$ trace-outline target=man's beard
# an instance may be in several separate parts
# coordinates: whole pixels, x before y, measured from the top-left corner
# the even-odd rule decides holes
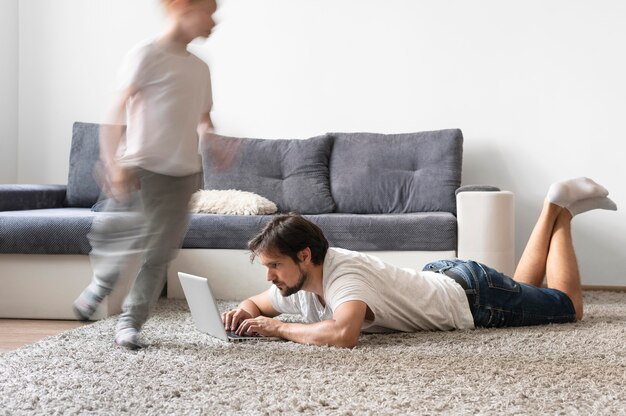
[[[287,297],[292,295],[300,291],[308,279],[308,274],[302,271],[302,270],[299,265],[300,275],[298,282],[292,287],[286,286],[282,291],[281,289],[281,294],[283,297]]]

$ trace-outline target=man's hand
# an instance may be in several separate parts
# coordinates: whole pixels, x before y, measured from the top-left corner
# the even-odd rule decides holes
[[[227,331],[233,331],[237,329],[242,321],[252,318],[251,314],[245,310],[241,308],[230,310],[222,314],[222,319],[224,326]]]
[[[275,337],[279,337],[279,329],[284,323],[278,320],[262,316],[257,317],[244,320],[236,331],[237,335],[243,336],[246,333],[251,334],[255,334],[263,336]]]
[[[243,321],[257,317],[261,315],[270,317],[277,316],[279,313],[273,309],[268,293],[269,289],[268,290],[241,302],[236,309],[230,310],[222,314],[222,320],[227,331],[236,331]]]
[[[343,348],[354,348],[358,343],[361,329],[368,307],[364,301],[345,301],[335,309],[332,319],[324,320],[313,323],[298,323],[284,322],[264,317],[260,317],[244,321],[236,333],[251,332],[266,336],[273,336],[303,344],[323,346],[333,346]]]

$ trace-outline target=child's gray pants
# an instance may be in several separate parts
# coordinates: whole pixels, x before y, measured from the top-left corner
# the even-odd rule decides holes
[[[189,220],[188,206],[191,195],[199,188],[199,174],[182,177],[167,176],[141,169],[135,169],[140,185],[140,190],[132,193],[127,203],[119,203],[111,199],[106,204],[105,212],[97,214],[88,237],[92,247],[91,260],[94,273],[92,287],[95,282],[102,296],[110,294],[121,273],[136,253],[142,256],[142,264],[135,281],[123,304],[123,310],[118,323],[118,329],[132,327],[139,330],[146,321],[164,286],[167,277],[168,265],[178,252],[187,229]]]

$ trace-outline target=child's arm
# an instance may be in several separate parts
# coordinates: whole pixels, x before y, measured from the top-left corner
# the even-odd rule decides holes
[[[213,131],[213,124],[210,115],[211,114],[207,112],[207,113],[202,114],[201,119],[198,125],[197,132],[198,130],[198,137],[202,138],[205,134],[214,132]]]
[[[137,93],[138,88],[131,86],[119,93],[110,110],[106,119],[106,123],[101,126],[99,135],[100,153],[100,160],[103,168],[102,187],[104,191],[108,196],[120,201],[125,201],[132,186],[134,181],[129,171],[120,166],[116,158],[122,137],[125,131],[125,127],[126,123],[125,118],[126,105],[128,101],[133,95]]]
[[[232,140],[225,144],[216,145],[209,143],[214,139],[213,130],[213,125],[209,112],[202,115],[200,123],[198,125],[198,133],[204,149],[210,149],[207,155],[209,157],[214,168],[218,170],[226,170],[231,167],[238,150],[240,143],[238,140]]]

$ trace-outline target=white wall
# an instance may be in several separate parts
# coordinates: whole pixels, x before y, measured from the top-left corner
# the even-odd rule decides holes
[[[73,121],[99,122],[110,102],[115,83],[117,68],[127,50],[141,40],[159,31],[162,23],[162,14],[157,0],[20,0],[19,45],[20,76],[19,81],[19,125],[20,129],[18,174],[20,182],[66,183]]]
[[[18,114],[17,110],[18,98],[18,90],[17,86],[18,76],[18,0],[0,0],[0,54],[3,58],[0,67],[0,183],[12,183],[17,181],[17,154],[18,132]]]
[[[465,135],[464,184],[488,182],[516,193],[518,257],[528,236],[550,182],[578,175],[590,176],[607,186],[622,212],[590,212],[574,220],[575,237],[585,284],[625,285],[626,269],[622,261],[626,244],[626,195],[621,164],[624,152],[622,118],[626,108],[626,43],[626,3],[620,0],[528,0],[523,2],[442,0],[223,0],[218,16],[221,23],[206,45],[193,45],[193,50],[208,61],[212,69],[215,105],[213,117],[219,133],[269,138],[286,137],[302,138],[328,131],[405,132],[460,127]],[[111,91],[116,68],[124,52],[139,40],[157,31],[162,19],[157,0],[20,0],[20,137],[19,181],[65,183],[72,121],[98,121]]]

